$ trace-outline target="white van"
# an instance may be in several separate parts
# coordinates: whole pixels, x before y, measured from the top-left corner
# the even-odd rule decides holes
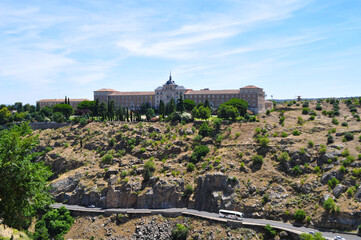
[[[243,213],[235,211],[223,210],[219,210],[219,217],[222,217],[231,219],[238,220],[242,221],[243,219],[243,215],[244,217]]]

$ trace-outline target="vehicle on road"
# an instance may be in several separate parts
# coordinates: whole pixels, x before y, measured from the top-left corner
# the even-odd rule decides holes
[[[90,205],[88,206],[86,207],[88,208],[95,208],[95,205]]]
[[[243,213],[235,211],[225,210],[219,210],[219,216],[222,217],[232,219],[238,220],[242,221],[244,216]]]
[[[334,240],[344,240],[346,239],[340,236],[336,236],[335,235]]]

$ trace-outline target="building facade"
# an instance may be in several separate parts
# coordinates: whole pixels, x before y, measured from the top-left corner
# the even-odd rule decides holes
[[[50,107],[55,105],[58,104],[63,104],[65,101],[65,99],[44,99],[36,101],[36,104],[39,104],[40,108],[42,108],[46,106]],[[88,99],[69,99],[70,105],[74,108],[76,108],[79,103],[83,101],[91,101]]]
[[[153,91],[141,92],[122,92],[111,89],[101,89],[94,92],[94,100],[97,100],[101,103],[107,103],[112,100],[114,100],[116,106],[123,106],[133,110],[138,110],[143,103],[149,103],[151,107],[158,108],[161,99],[166,104],[173,98],[175,101],[183,95],[183,99],[188,99],[192,100],[197,104],[204,103],[207,99],[212,107],[217,108],[223,103],[228,101],[233,98],[244,99],[249,103],[249,110],[255,113],[262,113],[269,109],[273,109],[273,103],[265,100],[265,93],[262,88],[251,85],[239,89],[223,90],[211,90],[207,88],[200,90],[196,90],[188,89],[175,83],[171,75],[167,82]]]

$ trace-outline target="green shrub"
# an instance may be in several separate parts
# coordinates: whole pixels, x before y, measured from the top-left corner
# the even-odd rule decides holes
[[[344,136],[344,138],[348,141],[350,141],[354,139],[354,135],[350,132],[346,132]]]
[[[36,240],[49,239],[63,239],[62,236],[69,231],[74,221],[74,219],[70,216],[70,212],[64,207],[60,207],[59,209],[52,209],[42,216],[41,220],[38,221],[35,226],[35,232],[32,238]]]
[[[295,136],[297,136],[301,135],[301,132],[297,130],[295,130],[291,133]]]
[[[342,156],[345,157],[349,156],[350,154],[348,149],[346,149],[342,152]]]
[[[269,200],[269,195],[268,194],[264,194],[262,197],[261,203],[262,202],[264,204],[266,204]]]
[[[203,122],[199,129],[199,134],[204,137],[209,136],[210,136],[213,130],[213,128],[209,126],[208,122]]]
[[[281,162],[285,162],[289,161],[290,158],[288,153],[287,152],[283,152],[279,155],[278,160]]]
[[[261,146],[263,147],[267,147],[270,141],[267,137],[263,138],[260,138],[259,141]]]
[[[302,117],[298,117],[298,121],[297,122],[299,125],[303,125],[304,121]]]
[[[260,155],[254,155],[252,158],[253,164],[256,165],[262,165],[263,163],[263,157]]]
[[[341,126],[347,127],[348,125],[348,123],[347,122],[343,122],[342,121]]]
[[[341,166],[339,169],[340,172],[345,173],[346,173],[346,169],[345,166]]]
[[[315,121],[315,116],[313,115],[311,116],[310,116],[309,120],[313,121],[314,119]]]
[[[265,234],[267,237],[268,238],[269,238],[273,239],[276,235],[277,232],[269,225],[271,224],[266,224],[265,228],[264,226]]]
[[[306,217],[306,215],[304,211],[305,210],[299,209],[295,212],[294,216],[295,220],[299,222],[303,222]]]
[[[332,121],[333,124],[338,125],[339,123],[339,121],[335,118],[333,118]]]
[[[302,110],[302,114],[307,115],[310,111],[310,109],[306,107],[307,108],[303,108]]]
[[[328,184],[331,188],[332,190],[338,183],[339,185],[339,180],[334,177],[328,181]]]
[[[187,167],[187,171],[189,172],[193,172],[195,169],[195,165],[192,163],[188,163],[186,169]]]
[[[188,196],[192,195],[193,191],[193,189],[192,185],[188,184],[185,186],[184,195],[184,197],[190,197]]]
[[[281,135],[281,137],[287,137],[288,135],[286,132],[282,132]]]
[[[318,166],[314,167],[314,171],[315,173],[319,173],[320,172],[320,168],[321,167]]]
[[[110,147],[113,147],[115,144],[115,140],[116,139],[112,138],[108,140],[108,143]]]
[[[293,167],[292,172],[295,176],[296,175],[302,174],[302,171],[299,165],[295,165],[297,166]]]
[[[323,110],[322,109],[322,106],[319,104],[316,105],[316,110],[319,111]]]
[[[113,159],[113,155],[109,154],[106,154],[106,155],[102,157],[102,163],[109,164],[110,164]]]
[[[332,135],[329,134],[327,137],[327,144],[330,144],[334,143],[334,139]]]
[[[176,228],[173,229],[171,235],[171,239],[174,240],[186,240],[189,230],[189,228],[181,224],[177,224]]]
[[[191,156],[191,161],[196,163],[197,162],[203,157],[207,155],[208,154],[210,150],[207,146],[203,145],[199,145],[201,146],[196,146]]]
[[[324,201],[323,206],[326,211],[330,211],[333,210],[333,212],[336,208],[336,205],[333,199],[332,198],[328,198],[328,199]]]
[[[152,160],[148,160],[144,165],[144,169],[143,174],[144,181],[148,181],[153,175],[155,171],[156,167],[155,169],[155,164]]]
[[[313,148],[314,146],[314,142],[312,141],[308,141],[308,147]]]

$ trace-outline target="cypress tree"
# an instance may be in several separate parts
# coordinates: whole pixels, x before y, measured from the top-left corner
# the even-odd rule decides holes
[[[162,115],[163,119],[165,116],[165,105],[163,101],[164,100],[160,100],[159,105],[159,109],[158,107],[159,111],[159,115]]]
[[[208,99],[206,99],[204,105],[204,107],[209,108],[210,108],[210,105]]]
[[[184,104],[183,102],[183,98],[181,94],[180,97],[177,101],[177,103],[176,107],[177,111],[181,112],[182,114],[185,110]]]

